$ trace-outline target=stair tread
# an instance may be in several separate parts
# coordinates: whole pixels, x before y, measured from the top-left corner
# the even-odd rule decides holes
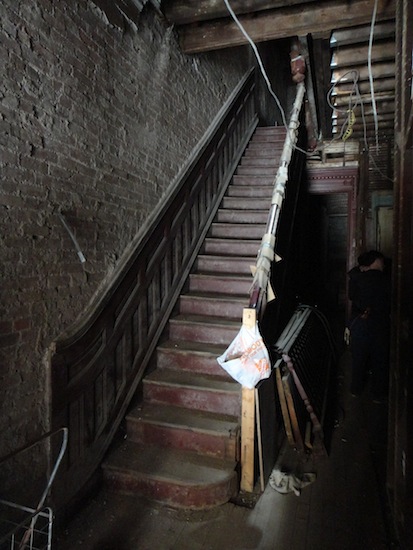
[[[182,388],[189,388],[196,389],[203,388],[210,391],[239,393],[240,385],[235,381],[231,380],[227,380],[217,376],[195,373],[188,371],[181,371],[170,369],[156,369],[144,378],[144,383],[148,382],[158,384],[172,386],[178,386]]]
[[[238,274],[234,274],[222,272],[196,272],[190,275],[192,277],[207,278],[211,279],[214,278],[220,278],[230,280],[251,280],[251,276],[249,275]]]
[[[247,214],[256,215],[260,215],[260,217],[263,213],[262,209],[257,208],[253,209],[240,209],[236,207],[232,206],[230,207],[222,207],[218,210],[218,214],[223,212],[228,213],[233,212],[238,214],[239,215],[240,210],[247,215]]]
[[[249,244],[254,241],[260,244],[262,240],[255,238],[251,239],[228,237],[230,238],[222,237],[207,237],[205,240],[209,242],[218,242],[222,241],[226,243],[227,244],[233,242],[234,244],[236,243],[245,242]]]
[[[237,431],[239,424],[235,418],[230,416],[211,412],[184,408],[171,405],[158,405],[144,404],[143,406],[134,408],[127,416],[127,420],[143,421],[159,425],[170,427],[183,427],[194,431],[212,434],[228,434]]]
[[[241,302],[245,304],[245,307],[248,307],[245,303],[245,295],[242,294],[238,295],[235,294],[230,296],[227,296],[220,294],[209,292],[201,292],[191,291],[182,296],[182,297],[186,298],[190,298],[206,300],[217,301],[222,301],[222,302],[230,300],[231,301]]]
[[[219,316],[206,315],[190,313],[181,313],[170,319],[170,323],[183,323],[215,325],[228,326],[232,327],[240,324],[240,319],[236,318],[226,318]]]
[[[265,223],[258,223],[254,222],[254,223],[233,222],[213,222],[212,226],[221,228],[232,228],[230,227],[238,228],[248,226],[248,229],[259,228],[265,228]],[[224,237],[211,237],[214,238],[226,238]],[[229,237],[230,239],[234,239],[234,237]],[[256,237],[255,240],[257,240]],[[240,239],[235,239],[238,240]]]
[[[256,198],[246,197],[235,197],[227,195],[224,198],[225,203],[229,203],[229,204],[242,202],[243,204],[241,210],[244,211],[244,205],[246,203],[251,203],[252,199],[256,203],[263,204],[262,208],[257,207],[253,208],[250,208],[250,210],[259,211],[263,210],[263,209],[268,211],[270,205],[268,205],[268,198],[264,198],[260,197]],[[224,205],[223,209],[234,209],[234,206],[226,207]]]
[[[256,255],[249,255],[251,256],[243,255],[233,255],[229,256],[226,254],[220,254],[214,253],[202,253],[198,255],[198,258],[207,258],[211,260],[217,259],[216,260],[228,259],[228,261],[234,262],[242,260],[246,260],[244,261],[250,260],[255,264],[257,257]]]
[[[103,466],[106,470],[120,470],[138,475],[143,474],[148,478],[156,480],[172,480],[182,485],[208,485],[221,482],[233,476],[235,462],[231,460],[223,460],[189,451],[184,451],[171,448],[146,445],[141,445],[127,439],[113,452]]]
[[[202,355],[209,355],[218,356],[222,354],[225,350],[226,346],[219,344],[191,341],[182,340],[178,341],[172,340],[168,340],[158,345],[158,349],[163,350],[171,350],[176,351],[189,352]]]
[[[274,185],[261,183],[258,185],[250,185],[239,183],[238,184],[234,183],[233,183],[229,189],[228,187],[228,192],[235,190],[242,191],[240,190],[245,191],[246,189],[254,191],[265,191],[266,193],[270,193],[274,189]]]

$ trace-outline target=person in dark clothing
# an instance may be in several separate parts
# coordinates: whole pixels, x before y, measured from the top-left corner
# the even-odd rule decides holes
[[[359,266],[349,271],[349,296],[352,303],[351,316],[349,324],[350,334],[350,346],[352,357],[352,374],[350,391],[354,397],[361,394],[365,386],[367,375],[371,371],[371,389],[373,401],[380,403],[384,401],[387,396],[390,329],[390,286],[388,278],[384,271],[384,257],[380,252],[372,250],[359,257]]]

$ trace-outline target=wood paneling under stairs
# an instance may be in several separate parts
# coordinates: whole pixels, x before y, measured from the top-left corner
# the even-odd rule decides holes
[[[255,264],[257,254],[266,225],[274,180],[285,137],[285,128],[257,128],[237,170],[202,248],[188,282],[188,291],[180,297],[177,313],[170,319],[165,337],[156,350],[156,368],[143,378],[143,397],[136,408],[130,411],[126,419],[127,438],[110,453],[103,465],[104,476],[109,487],[126,492],[137,493],[175,507],[196,509],[209,508],[227,502],[238,493],[238,477],[241,386],[229,377],[216,361],[241,328],[242,309],[248,305],[250,287],[252,282],[250,266]]]

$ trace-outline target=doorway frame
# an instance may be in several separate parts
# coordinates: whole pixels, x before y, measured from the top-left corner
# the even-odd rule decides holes
[[[346,267],[347,273],[356,263],[356,259],[357,241],[356,237],[357,227],[357,198],[359,174],[358,164],[353,166],[317,167],[308,167],[308,193],[316,195],[323,195],[340,193],[347,195],[347,250]],[[348,293],[348,277],[346,280],[346,314],[348,320],[350,312],[350,305]]]

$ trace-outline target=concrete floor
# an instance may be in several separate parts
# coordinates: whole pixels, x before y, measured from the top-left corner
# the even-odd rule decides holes
[[[321,459],[298,455],[290,449],[283,458],[302,471],[317,473],[316,481],[302,489],[300,497],[293,493],[281,494],[268,485],[253,509],[230,503],[208,511],[196,512],[169,509],[134,496],[112,494],[104,491],[86,505],[56,539],[54,550],[163,550],[245,550],[250,549],[273,550],[356,550],[360,549],[379,550],[396,547],[387,511],[385,492],[385,470],[387,406],[372,404],[367,395],[356,399],[351,397],[348,388],[349,352],[345,350],[340,360],[339,377],[339,402],[336,424],[333,432],[329,457]]]

